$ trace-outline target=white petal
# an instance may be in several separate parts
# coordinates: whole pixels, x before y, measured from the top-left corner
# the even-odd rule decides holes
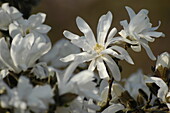
[[[164,101],[166,101],[165,97],[166,97],[167,92],[168,94],[168,87],[164,81],[160,78],[156,77],[147,77],[147,79],[145,79],[145,83],[156,83],[156,85],[157,85],[161,88],[159,88],[157,96],[163,100]]]
[[[70,78],[72,75],[72,74],[79,64],[78,62],[72,62],[67,68],[64,74],[63,80],[65,84],[66,83],[67,83]]]
[[[143,33],[144,35],[148,35],[152,37],[157,37],[155,38],[162,36],[164,37],[164,34],[161,32],[151,31],[149,32]]]
[[[59,59],[63,62],[69,62],[74,60],[76,56],[76,54],[71,54],[63,58],[61,58]]]
[[[119,55],[119,53],[115,51],[114,51],[110,48],[106,49],[100,53],[103,54],[107,54],[112,55],[112,56],[117,58],[123,60],[123,56],[121,55]]]
[[[117,29],[115,28],[113,28],[110,32],[108,36],[107,40],[105,44],[105,48],[111,43],[113,38],[117,32]]]
[[[12,38],[13,38],[18,34],[22,34],[20,30],[18,29],[18,25],[17,27],[14,23],[11,23],[9,26],[9,33]]]
[[[10,70],[19,72],[18,71],[20,70],[16,69],[16,67],[14,65],[10,55],[10,51],[8,46],[4,38],[1,38],[0,41],[0,59],[9,69],[10,67]]]
[[[139,44],[135,45],[131,45],[132,50],[136,52],[140,52],[141,50],[141,45]]]
[[[33,28],[40,25],[41,24],[45,21],[46,16],[47,15],[43,13],[39,13],[35,15],[31,15],[28,19],[29,22],[31,27]]]
[[[108,73],[107,72],[106,67],[102,59],[103,58],[98,58],[96,62],[97,64],[97,69],[99,73],[100,78],[103,79],[108,79],[109,77]]]
[[[94,79],[93,76],[94,78],[94,73],[92,71],[84,70],[86,71],[81,71],[81,72],[73,76],[69,82],[75,82],[78,84],[76,85],[86,84],[88,82],[93,80]]]
[[[79,36],[70,32],[66,30],[63,32],[63,33],[65,37],[71,40],[75,39],[79,39]]]
[[[93,71],[94,71],[94,70],[96,67],[96,61],[97,60],[93,59],[90,64],[88,68],[88,70]]]
[[[129,15],[130,19],[131,20],[135,15],[136,17],[136,13],[133,11],[134,10],[129,7],[127,6],[125,7]]]
[[[128,24],[127,20],[122,20],[124,21],[120,21],[121,26],[123,26],[123,28],[125,31],[128,30]],[[122,31],[121,30],[121,32],[122,32]],[[125,38],[126,38],[126,37],[125,36]]]
[[[96,40],[92,31],[88,24],[81,18],[79,17],[77,17],[76,20],[77,25],[80,31],[84,33],[84,35],[86,38],[90,46],[92,47],[96,45]]]
[[[106,63],[111,72],[113,77],[116,81],[120,81],[121,80],[121,76],[119,68],[116,63],[110,56],[106,55],[103,57],[102,57]]]
[[[51,29],[51,27],[47,25],[41,25],[37,26],[35,30],[40,33],[48,33]]]
[[[142,41],[141,42],[142,47],[146,50],[147,54],[151,60],[156,60],[156,58],[152,52],[148,44],[146,43],[148,42]]]
[[[23,76],[22,75],[19,79],[17,87],[18,90],[17,90],[19,94],[20,99],[21,98],[24,98],[28,96],[32,91],[33,86],[31,85],[29,79]]]
[[[124,48],[117,46],[114,46],[110,47],[110,48],[115,50],[119,52],[128,63],[133,64],[134,64],[133,60],[131,58],[128,53]]]
[[[112,15],[110,11],[107,13],[107,14],[100,17],[97,28],[97,41],[100,45],[104,45],[104,44],[106,37],[106,36],[111,25],[112,19]]]

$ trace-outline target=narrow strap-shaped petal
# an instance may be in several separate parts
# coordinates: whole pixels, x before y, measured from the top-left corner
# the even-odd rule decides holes
[[[133,11],[134,10],[129,7],[127,6],[125,7],[129,15],[130,19],[131,20],[135,15],[136,17],[136,13]]]
[[[65,84],[66,84],[72,75],[74,71],[80,63],[76,62],[72,62],[67,68],[64,74],[63,81]]]
[[[97,64],[97,69],[99,73],[100,78],[103,79],[108,79],[109,77],[108,73],[106,69],[106,67],[104,63],[102,58],[98,58],[96,62]]]
[[[121,76],[119,68],[116,63],[110,56],[106,55],[102,57],[103,59],[106,63],[111,72],[113,77],[116,81],[120,81],[121,80]]]
[[[63,33],[63,34],[66,38],[71,40],[75,39],[79,39],[79,36],[75,34],[72,33],[72,32],[65,30]]]
[[[117,29],[115,28],[113,28],[110,32],[108,36],[105,44],[105,48],[107,48],[107,47],[111,42],[111,41],[117,32]]]
[[[125,59],[123,57],[123,56],[118,53],[119,52],[114,51],[110,48],[106,49],[100,53],[103,54],[107,54],[112,55],[112,56],[117,58],[121,60]]]
[[[76,20],[77,25],[80,31],[84,33],[84,35],[88,42],[91,47],[94,47],[96,44],[96,40],[92,31],[88,24],[80,17],[77,17]]]
[[[96,61],[97,60],[93,59],[90,64],[88,68],[88,70],[93,71],[94,71],[94,70],[96,67]]]
[[[128,63],[133,64],[134,64],[134,63],[127,51],[123,48],[118,46],[114,46],[110,47],[110,48],[115,50],[119,52],[124,58]]]
[[[49,32],[51,29],[51,27],[47,25],[43,24],[38,26],[37,26],[35,30],[40,33],[45,33],[45,34]]]
[[[100,17],[97,28],[97,41],[100,45],[104,45],[104,44],[106,37],[106,36],[111,25],[112,19],[112,15],[110,11],[107,13],[107,14]]]
[[[156,60],[156,58],[153,53],[148,44],[146,41],[142,40],[141,42],[140,40],[140,43],[144,49],[145,49],[147,54],[151,60]]]

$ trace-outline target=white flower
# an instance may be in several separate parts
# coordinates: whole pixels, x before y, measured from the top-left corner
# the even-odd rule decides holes
[[[22,15],[15,7],[9,7],[9,4],[8,3],[4,3],[4,5],[3,3],[0,9],[0,29],[2,30],[6,30],[4,31],[8,30],[10,23],[11,23],[15,20],[16,21],[23,16]]]
[[[0,61],[3,62],[6,67],[10,70],[16,73],[27,70],[28,68],[33,67],[36,61],[43,55],[49,51],[51,47],[51,43],[50,42],[46,42],[46,40],[40,37],[34,37],[36,36],[32,34],[26,35],[28,36],[22,37],[23,36],[19,35],[20,34],[16,35],[12,41],[11,45],[9,48],[7,42],[6,43],[5,38],[1,38],[0,41]]]
[[[63,106],[58,106],[56,112],[57,113],[97,113],[95,112],[91,112],[94,110],[92,109],[96,109],[94,111],[97,109],[98,111],[99,109],[99,107],[90,102],[92,101],[90,99],[88,102],[83,99],[85,98],[78,97],[77,98],[72,101],[73,102],[68,103],[68,106],[67,107]]]
[[[148,95],[150,95],[150,92],[144,81],[144,76],[142,72],[142,70],[139,70],[135,73],[134,73],[131,75],[130,76],[126,81],[124,86],[127,91],[131,93],[129,94],[136,99],[137,99],[138,94],[139,94],[138,90],[141,89]]]
[[[133,64],[133,62],[126,50],[121,47],[117,46],[108,47],[110,44],[117,40],[117,38],[113,38],[117,31],[116,28],[113,28],[107,36],[108,31],[111,25],[112,20],[112,16],[111,12],[109,12],[105,15],[101,16],[98,23],[97,32],[97,42],[91,29],[89,26],[82,18],[78,17],[77,16],[76,22],[79,29],[84,35],[85,36],[79,36],[72,33],[68,31],[64,31],[64,34],[66,38],[70,39],[73,44],[79,47],[83,50],[83,52],[78,54],[73,54],[67,56],[67,57],[60,59],[64,62],[67,62],[72,61],[80,63],[84,62],[91,61],[91,62],[88,69],[92,71],[97,67],[97,69],[99,73],[100,78],[109,78],[108,71],[107,73],[106,67],[104,63],[105,62],[111,71],[113,76],[115,80],[119,81],[121,79],[120,72],[119,68],[116,63],[112,58],[111,56],[115,57],[122,60],[124,59],[128,62],[132,64]]]
[[[68,69],[70,73],[70,75],[63,74],[65,75],[63,76],[62,74],[62,76],[57,74],[57,78],[59,91],[59,95],[61,95],[69,92],[72,93],[82,96],[85,96],[87,98],[92,98],[96,100],[100,100],[99,96],[97,94],[96,96],[95,88],[96,84],[91,80],[95,79],[93,78],[94,74],[90,71],[86,70],[79,73],[75,75],[72,75],[72,71],[69,68],[71,67],[71,65]]]
[[[9,29],[10,36],[13,38],[18,34],[21,34],[22,36],[26,36],[27,34],[32,33],[35,35],[38,35],[40,37],[44,37],[48,40],[49,40],[48,36],[46,34],[50,31],[51,27],[47,25],[43,24],[45,20],[46,16],[47,15],[43,13],[39,13],[35,15],[31,15],[28,19],[29,20],[23,19],[23,18],[16,22],[10,24]]]
[[[156,64],[156,69],[158,69],[158,67],[162,66],[162,68],[166,68],[164,67],[169,68],[170,68],[170,54],[167,52],[162,53],[160,56],[158,56]]]
[[[59,68],[67,67],[66,66],[70,63],[63,62],[59,60],[59,59],[64,57],[70,54],[75,54],[80,52],[80,48],[79,48],[76,46],[70,43],[71,42],[65,39],[62,39],[60,40],[54,44],[51,50],[40,59],[40,61],[43,61],[48,63],[48,65],[52,66],[58,69]]]
[[[156,60],[156,59],[151,50],[148,44],[148,42],[152,42],[157,38],[165,35],[161,32],[156,32],[155,30],[159,29],[160,23],[159,21],[159,26],[153,28],[148,17],[148,10],[144,9],[142,9],[137,15],[131,8],[127,7],[126,8],[126,9],[130,17],[130,20],[129,25],[127,21],[128,20],[121,21],[120,23],[123,27],[124,29],[119,32],[119,33],[123,38],[124,41],[131,44],[131,47],[134,51],[139,52],[141,51],[141,46],[145,49],[148,55],[152,60]],[[151,38],[154,37],[156,38]]]
[[[147,77],[146,75],[145,82],[146,83],[154,83],[159,86],[159,89],[157,95],[158,98],[162,99],[162,101],[166,103],[169,109],[170,109],[170,92],[167,85],[161,78],[155,77]]]
[[[34,113],[39,113],[43,111],[48,109],[48,104],[53,103],[54,101],[52,97],[53,97],[53,93],[51,87],[48,85],[41,86],[37,86],[33,87],[29,82],[29,81],[30,80],[25,77],[21,76],[19,79],[17,87],[11,90],[13,94],[9,102],[10,106],[13,106],[17,112],[18,113],[23,113],[23,111],[25,111],[30,110],[36,112]]]

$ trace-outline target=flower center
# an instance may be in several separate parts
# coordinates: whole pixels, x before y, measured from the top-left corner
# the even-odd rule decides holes
[[[136,41],[136,38],[131,35],[130,35],[126,38],[132,41]]]
[[[27,29],[25,33],[28,34],[30,33],[30,29]]]
[[[94,48],[94,49],[98,54],[105,49],[104,48],[102,45],[98,44],[96,44]]]

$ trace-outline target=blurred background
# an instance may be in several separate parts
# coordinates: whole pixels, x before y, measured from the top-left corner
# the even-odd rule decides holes
[[[170,27],[169,29],[170,23],[170,0],[42,0],[38,6],[33,8],[33,13],[43,12],[47,14],[46,22],[44,22],[52,27],[52,29],[49,33],[50,38],[53,43],[54,43],[58,40],[64,37],[63,35],[63,31],[67,29],[68,30],[74,33],[81,35],[81,33],[78,29],[75,21],[77,16],[81,17],[89,24],[92,29],[94,33],[96,33],[96,29],[99,17],[104,14],[110,11],[114,14],[113,19],[112,28],[115,27],[120,31],[122,28],[119,23],[120,21],[125,19],[129,20],[129,17],[125,9],[125,6],[130,6],[136,13],[140,11],[140,10],[144,8],[149,10],[149,17],[153,26],[157,26],[159,20],[162,22],[160,28],[157,30],[165,33],[166,37],[162,37],[158,39],[153,43],[150,43],[150,46],[155,56],[156,56],[165,51],[169,52],[170,54]],[[137,71],[138,69],[142,69],[145,75],[146,74],[151,74],[152,72],[150,67],[155,65],[155,61],[151,61],[144,50],[143,48],[142,52],[136,53],[130,50],[128,50],[129,53],[135,63],[135,65],[131,65],[124,61],[121,61],[120,64],[123,68],[122,73],[122,77],[128,76],[132,73]]]

